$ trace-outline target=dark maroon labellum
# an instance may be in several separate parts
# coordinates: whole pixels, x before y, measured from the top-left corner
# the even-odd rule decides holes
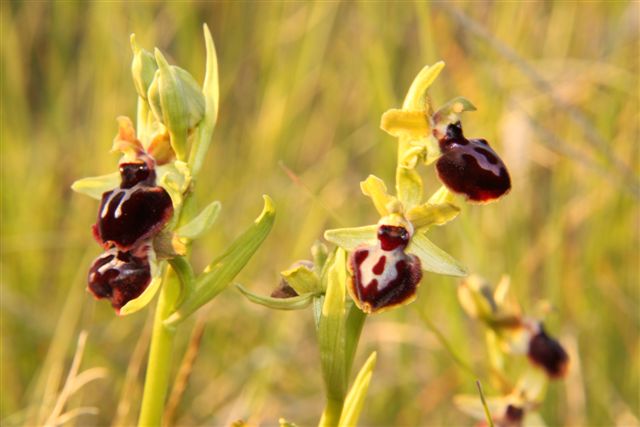
[[[173,208],[170,196],[163,188],[155,185],[155,171],[144,163],[128,163],[120,165],[121,181],[120,188],[104,193],[101,202],[97,221],[93,228],[94,235],[97,241],[107,249],[115,245],[120,251],[127,251],[131,249],[160,231],[173,214]]]
[[[403,252],[411,239],[409,233],[404,227],[381,225],[378,230],[378,244],[369,246],[363,246],[355,250],[350,257],[350,266],[353,272],[353,276],[350,282],[350,293],[359,307],[366,313],[373,313],[394,307],[410,301],[415,297],[417,287],[422,277],[420,261],[416,256]]]
[[[448,125],[445,135],[439,141],[442,156],[436,162],[437,173],[442,182],[453,192],[463,194],[471,201],[486,202],[498,198],[508,192],[511,187],[510,177],[505,165],[485,139],[465,139],[460,122]]]
[[[554,378],[564,377],[568,369],[569,361],[568,355],[558,341],[546,334],[542,324],[540,324],[540,330],[537,334],[533,335],[529,343],[528,356],[531,361],[545,370],[549,377]]]
[[[146,252],[139,256],[135,256],[129,252],[121,252],[114,248],[104,253],[94,260],[88,275],[88,288],[96,299],[109,299],[113,307],[118,311],[129,301],[140,296],[150,283],[151,279],[150,266]]]
[[[522,421],[524,420],[524,409],[517,407],[513,405],[509,404],[507,407],[506,412],[504,417],[507,426],[518,426],[522,425]]]

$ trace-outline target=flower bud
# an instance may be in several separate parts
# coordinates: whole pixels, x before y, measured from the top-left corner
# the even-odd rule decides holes
[[[135,34],[132,34],[130,38],[131,46],[134,54],[131,66],[131,68],[134,85],[138,94],[142,99],[147,100],[147,92],[153,80],[158,67],[154,56],[147,50],[139,48],[136,42]]]
[[[193,77],[186,71],[176,66],[170,66],[160,51],[156,48],[155,57],[158,65],[158,69],[150,86],[147,93],[149,104],[157,120],[165,125],[171,136],[171,144],[179,160],[185,160],[186,154],[187,136],[204,117],[205,107],[205,99],[200,87]]]

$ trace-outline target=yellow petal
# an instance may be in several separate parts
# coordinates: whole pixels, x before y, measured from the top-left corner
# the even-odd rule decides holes
[[[396,137],[407,137],[411,139],[418,139],[426,137],[430,132],[430,127],[424,111],[412,111],[396,109],[392,109],[383,113],[381,120],[380,127],[389,134]]]
[[[431,66],[425,66],[418,74],[415,78],[405,98],[403,105],[403,110],[425,110],[426,102],[426,91],[437,77],[446,64],[442,61],[440,61]]]
[[[382,216],[386,216],[390,213],[387,207],[395,198],[389,195],[384,181],[374,175],[369,175],[368,178],[360,183],[361,190],[363,194],[371,198],[378,213]]]

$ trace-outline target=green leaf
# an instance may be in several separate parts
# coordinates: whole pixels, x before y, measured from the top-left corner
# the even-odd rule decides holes
[[[210,229],[217,219],[221,209],[221,205],[219,201],[214,201],[203,209],[199,214],[185,225],[181,227],[175,232],[180,238],[184,238],[192,240],[201,236]]]
[[[319,277],[305,265],[299,265],[295,267],[281,272],[281,275],[288,284],[300,295],[308,293],[318,293],[322,291],[322,286]]]
[[[113,190],[115,188],[119,187],[121,178],[119,172],[115,172],[110,174],[100,176],[83,178],[76,181],[71,185],[73,191],[86,195],[97,200],[101,200],[102,194],[107,191]]]
[[[325,231],[324,236],[326,240],[339,246],[349,251],[351,251],[363,244],[375,244],[376,240],[376,234],[378,229],[378,225],[370,225],[361,227],[334,229]]]
[[[366,180],[360,183],[361,190],[363,194],[371,198],[374,205],[380,216],[386,216],[391,213],[388,209],[388,205],[393,202],[395,198],[389,195],[385,184],[383,180],[374,175],[369,175]]]
[[[345,352],[345,366],[347,379],[349,378],[351,371],[360,336],[367,316],[352,300],[348,304],[346,321]]]
[[[356,426],[362,410],[377,358],[377,353],[373,351],[359,372],[346,398],[340,419],[338,425],[342,427]]]
[[[431,66],[425,66],[418,74],[413,81],[404,101],[402,109],[405,110],[425,110],[425,103],[426,91],[437,77],[446,64],[442,61],[440,61]]]
[[[147,306],[161,287],[164,268],[166,264],[158,262],[156,259],[155,252],[150,248],[148,255],[151,273],[151,281],[142,294],[126,303],[119,311],[119,315],[123,316],[131,314],[136,312]]]
[[[423,191],[423,184],[421,178],[415,169],[402,166],[398,166],[396,174],[396,191],[399,199],[404,206],[404,210],[409,210],[418,205],[422,199]]]
[[[407,214],[407,218],[412,224],[416,230],[426,229],[435,225],[442,225],[456,218],[460,211],[460,208],[450,203],[437,204],[425,203],[409,210]]]
[[[235,277],[247,263],[263,242],[271,230],[275,217],[275,210],[272,200],[268,196],[264,196],[264,207],[262,213],[248,229],[230,245],[226,252],[211,263],[197,279],[195,289],[191,294],[165,322],[166,326],[179,324],[199,308],[217,296]]]
[[[203,84],[202,91],[205,102],[205,114],[203,119],[198,126],[194,143],[191,149],[188,162],[193,175],[197,175],[202,166],[203,161],[206,155],[217,121],[219,105],[219,82],[217,57],[214,43],[208,27],[205,23],[203,27],[206,51],[206,72]]]
[[[346,315],[345,306],[347,273],[346,268],[346,252],[342,249],[337,247],[326,275],[327,284],[325,297],[320,319],[318,333],[322,371],[329,400],[343,401],[347,386],[347,378],[345,366],[345,321]]]
[[[416,232],[413,236],[410,244],[407,249],[407,252],[415,254],[421,260],[421,267],[423,270],[445,275],[464,277],[467,273],[463,266],[456,260],[433,243],[425,236],[420,232]]]
[[[285,298],[277,298],[264,296],[253,293],[241,285],[236,283],[236,288],[251,302],[273,309],[282,310],[296,310],[303,309],[309,306],[313,300],[313,298],[318,296],[318,293],[306,293],[295,297]]]

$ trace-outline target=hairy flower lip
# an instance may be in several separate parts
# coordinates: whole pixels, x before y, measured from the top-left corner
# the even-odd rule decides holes
[[[129,251],[159,232],[169,220],[173,214],[173,208],[170,196],[161,186],[149,187],[138,184],[133,187],[124,189],[117,189],[103,193],[97,220],[93,227],[93,234],[97,241],[107,249],[114,246],[121,251]]]
[[[140,296],[151,282],[151,270],[147,253],[150,247],[139,247],[135,254],[131,252],[123,252],[113,248],[103,253],[94,260],[88,274],[88,289],[96,299],[108,299],[115,310],[119,313],[120,309],[128,302]]]
[[[538,332],[532,335],[529,344],[527,355],[529,359],[534,365],[538,366],[544,370],[550,378],[554,379],[566,376],[569,368],[569,356],[559,342],[547,334],[542,323],[540,323]]]
[[[377,235],[378,241],[376,245],[362,245],[350,254],[349,261],[349,267],[353,273],[348,284],[348,290],[354,301],[364,312],[369,314],[385,311],[400,305],[407,304],[415,299],[418,285],[422,277],[421,261],[415,255],[404,253],[410,239],[409,231],[403,227],[387,225],[379,225]]]
[[[506,167],[501,159],[484,139],[468,139],[464,137],[460,121],[448,125],[444,135],[433,135],[440,136],[439,143],[442,154],[436,162],[436,169],[438,176],[448,189],[455,193],[464,195],[469,201],[478,202],[488,202],[499,198],[507,193],[511,187],[511,179]]]

